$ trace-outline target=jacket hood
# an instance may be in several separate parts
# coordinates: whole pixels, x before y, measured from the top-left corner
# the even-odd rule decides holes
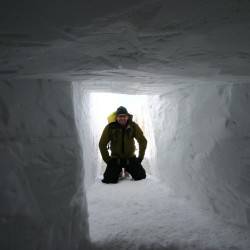
[[[108,124],[115,122],[116,122],[116,115],[117,117],[116,112],[112,112],[107,118],[108,122]],[[129,115],[129,119],[128,122],[132,121],[133,117],[133,115],[131,114],[127,114]]]

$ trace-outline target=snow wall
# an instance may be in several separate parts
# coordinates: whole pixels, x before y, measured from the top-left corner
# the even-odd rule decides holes
[[[91,121],[98,118],[92,117],[91,112],[90,101],[90,97],[89,92],[85,89],[83,84],[74,81],[73,86],[73,92],[75,112],[75,116],[76,124],[81,143],[83,163],[85,170],[84,178],[85,188],[86,189],[95,182],[98,172],[98,166],[99,162],[98,157],[99,150],[98,146],[99,140],[97,133],[91,125]]]
[[[67,250],[86,249],[89,241],[86,200],[83,185],[82,153],[78,141],[78,135],[75,124],[74,116],[72,84],[68,82],[20,80],[18,81],[2,81],[0,87],[0,157],[1,161],[0,174],[0,249],[23,250],[32,250],[36,249],[47,250]]]
[[[250,85],[246,84],[239,85],[235,84],[229,85],[196,85],[189,87],[163,95],[150,98],[150,110],[154,124],[155,139],[157,150],[156,163],[159,173],[159,178],[181,195],[183,194],[205,209],[209,209],[223,218],[236,224],[245,225],[250,225],[250,114],[249,110],[250,106]]]

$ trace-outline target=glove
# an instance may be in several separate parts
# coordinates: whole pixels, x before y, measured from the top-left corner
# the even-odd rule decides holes
[[[113,158],[111,157],[109,157],[106,162],[107,164],[112,162],[113,160]]]
[[[136,157],[135,159],[135,163],[138,165],[140,165],[143,159],[139,157]]]

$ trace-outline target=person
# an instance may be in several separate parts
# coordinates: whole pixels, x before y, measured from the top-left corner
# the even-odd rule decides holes
[[[102,182],[105,183],[117,183],[119,179],[120,174],[123,168],[131,175],[134,180],[141,180],[146,178],[146,172],[141,163],[144,157],[147,144],[147,140],[138,124],[133,121],[133,115],[129,114],[126,108],[122,106],[119,106],[114,114],[116,118],[112,121],[110,121],[108,125],[106,125],[102,133],[99,143],[99,148],[103,159],[107,164],[107,165]],[[135,154],[135,143],[134,138],[138,141],[139,147],[139,153],[138,158]],[[107,147],[110,143],[111,154],[110,156]]]

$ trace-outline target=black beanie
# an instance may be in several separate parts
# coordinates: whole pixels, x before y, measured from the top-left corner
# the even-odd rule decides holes
[[[121,105],[118,109],[117,107],[116,114],[117,115],[129,115],[129,114],[126,108],[122,106]]]

